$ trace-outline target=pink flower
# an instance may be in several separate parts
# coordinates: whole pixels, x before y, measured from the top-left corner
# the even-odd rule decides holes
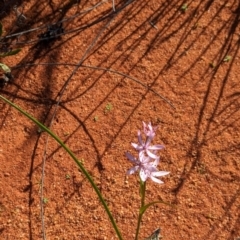
[[[145,142],[142,140],[141,131],[138,131],[138,144],[134,143],[131,143],[131,144],[137,151],[142,152],[140,151],[145,151],[148,156],[155,159],[159,157],[153,153],[155,153],[159,150],[163,149],[165,147],[162,145],[155,145],[151,146],[150,144],[152,140],[155,135],[155,131],[156,131],[158,127],[152,127],[150,122],[147,126],[145,122],[143,122],[144,132],[146,136],[146,142]]]
[[[145,135],[150,138],[152,139],[155,135],[155,133],[158,128],[158,126],[154,127],[150,124],[152,123],[150,121],[148,125],[144,122],[143,121],[143,126]]]
[[[126,156],[134,165],[132,168],[127,171],[128,176],[129,175],[139,171],[140,179],[144,182],[149,178],[153,181],[157,183],[163,183],[162,181],[157,178],[169,174],[169,172],[163,171],[158,171],[157,166],[159,162],[160,157],[156,155],[157,151],[162,149],[165,147],[162,145],[151,145],[151,142],[155,135],[158,127],[153,127],[150,122],[148,125],[144,122],[143,123],[143,131],[146,137],[146,141],[144,142],[141,135],[141,131],[138,131],[138,143],[131,143],[131,144],[138,152],[138,158],[136,158],[128,152],[127,151]]]
[[[145,155],[143,151],[139,152],[139,158],[137,159],[129,153],[126,153],[126,157],[135,165],[132,168],[127,171],[128,176],[129,175],[134,173],[139,170],[139,174],[142,181],[144,182],[149,178],[153,181],[157,183],[163,183],[162,181],[157,178],[158,177],[164,176],[168,174],[169,174],[169,172],[163,171],[158,171],[157,166],[159,162],[159,157],[154,159],[152,159],[148,156]]]

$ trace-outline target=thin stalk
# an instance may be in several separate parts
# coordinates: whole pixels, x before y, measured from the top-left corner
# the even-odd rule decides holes
[[[120,240],[123,240],[120,232],[107,205],[98,188],[90,175],[80,162],[79,162],[77,158],[69,148],[61,141],[59,137],[58,137],[44,125],[37,120],[29,114],[13,103],[1,95],[0,94],[0,99],[1,99],[13,107],[24,115],[36,124],[42,129],[46,132],[58,142],[66,151],[72,158],[81,170],[88,180],[95,191],[99,198],[99,199],[108,215],[109,218],[114,228],[117,235]]]
[[[141,211],[141,210],[143,207],[145,203],[145,195],[146,185],[146,181],[144,182],[142,182],[140,178],[140,188],[141,202],[141,206],[139,212],[137,227],[135,236],[135,240],[138,240],[138,237],[141,223],[142,217],[144,213],[144,212]]]

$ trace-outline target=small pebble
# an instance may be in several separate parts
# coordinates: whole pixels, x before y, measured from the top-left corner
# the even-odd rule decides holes
[[[5,177],[9,177],[11,175],[7,172],[5,173],[4,174]]]

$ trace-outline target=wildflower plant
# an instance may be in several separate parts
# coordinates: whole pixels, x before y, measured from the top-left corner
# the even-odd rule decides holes
[[[151,123],[147,124],[143,121],[143,131],[145,135],[145,141],[143,140],[141,131],[138,131],[138,143],[133,143],[131,144],[137,152],[138,157],[134,157],[133,155],[126,151],[126,156],[133,165],[134,166],[127,171],[127,175],[135,174],[134,173],[139,171],[140,183],[141,206],[139,211],[138,222],[136,231],[135,240],[137,240],[140,228],[140,225],[142,217],[147,208],[154,204],[159,203],[159,202],[164,203],[161,201],[156,201],[145,205],[145,201],[146,181],[149,177],[153,182],[160,184],[164,182],[157,178],[170,174],[166,171],[160,171],[157,169],[158,163],[159,165],[160,158],[157,154],[158,151],[163,149],[165,147],[162,145],[152,145],[151,143],[156,134],[157,127],[152,127]]]
[[[140,228],[140,225],[142,217],[147,208],[154,204],[161,203],[166,203],[162,201],[156,201],[145,204],[145,198],[146,182],[148,178],[156,183],[160,184],[164,183],[157,177],[161,177],[169,174],[169,172],[163,171],[158,171],[157,167],[161,158],[157,155],[158,151],[164,148],[162,145],[152,145],[151,143],[156,133],[157,127],[153,127],[151,123],[147,124],[143,122],[143,131],[145,135],[145,140],[143,139],[140,131],[138,131],[138,143],[132,143],[132,145],[137,152],[139,157],[135,157],[131,154],[127,152],[126,157],[132,162],[134,166],[127,171],[127,174],[132,174],[139,171],[140,180],[140,184],[141,206],[139,211],[137,228],[136,231],[135,240],[137,240]],[[7,99],[0,94],[0,99],[16,109],[17,110],[24,115],[56,140],[71,157],[75,162],[81,171],[85,176],[89,182],[96,193],[108,216],[111,223],[119,240],[123,240],[122,236],[114,219],[110,210],[109,209],[105,200],[90,174],[88,172],[83,165],[83,162],[77,158],[71,150],[48,128],[18,106]],[[160,229],[156,229],[150,237],[144,240],[159,240]],[[45,197],[42,201],[46,204],[49,200]],[[66,175],[66,179],[71,176]]]

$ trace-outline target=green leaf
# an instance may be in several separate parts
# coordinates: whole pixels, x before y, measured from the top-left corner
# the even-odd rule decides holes
[[[181,7],[181,11],[184,12],[186,12],[188,8],[188,4],[186,3],[184,3]]]
[[[140,208],[140,214],[142,214],[151,206],[158,203],[162,203],[170,206],[175,207],[175,206],[169,203],[165,202],[161,200],[157,201],[155,201],[143,206],[143,207]]]
[[[3,31],[3,27],[1,21],[0,23],[0,37],[2,35]]]
[[[111,111],[113,107],[111,103],[108,103],[105,108],[105,112],[110,112]]]
[[[71,177],[69,174],[68,174],[65,175],[65,176],[67,180],[72,178]]]
[[[13,55],[15,55],[21,51],[20,47],[19,49],[15,49],[11,51],[4,53],[0,54],[0,57],[5,57]]]
[[[224,62],[229,62],[230,61],[232,57],[228,55],[224,57],[226,58],[223,59]]]
[[[2,63],[0,63],[0,68],[2,68],[2,70],[6,73],[10,73],[11,72],[10,68],[6,65]]]

